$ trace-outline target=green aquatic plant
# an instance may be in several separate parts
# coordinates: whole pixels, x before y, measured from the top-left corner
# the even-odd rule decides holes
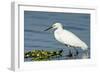
[[[25,58],[32,57],[32,55],[31,51],[27,51],[29,52],[25,52],[24,55]]]
[[[52,51],[42,50],[34,50],[26,52],[24,54],[25,59],[26,58],[32,58],[32,61],[36,61],[49,60],[53,57],[59,56],[63,56],[62,55],[63,50],[56,51]]]

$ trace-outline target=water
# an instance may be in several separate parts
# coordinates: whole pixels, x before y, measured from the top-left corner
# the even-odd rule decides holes
[[[63,55],[67,55],[68,53],[69,48],[68,48],[62,44],[55,40],[53,33],[53,31],[51,31],[45,32],[44,30],[53,24],[53,23],[58,22],[62,23],[64,27],[64,29],[66,29],[74,33],[75,34],[82,40],[90,47],[90,14],[76,13],[66,13],[46,12],[30,11],[24,11],[24,49],[25,51],[29,51],[34,49],[47,50],[58,50],[62,49],[64,50]],[[81,49],[77,50],[80,52],[79,55],[80,59],[82,57],[82,53],[81,55],[82,50]],[[61,57],[59,58],[51,59],[53,60],[57,59],[55,60],[61,59],[61,60],[65,59],[65,57]],[[29,58],[28,61],[31,61]],[[26,62],[26,59],[25,60]]]

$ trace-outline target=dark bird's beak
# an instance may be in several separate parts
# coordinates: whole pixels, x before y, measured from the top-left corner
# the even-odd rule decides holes
[[[48,28],[43,31],[47,31],[51,29],[52,27],[52,26]]]

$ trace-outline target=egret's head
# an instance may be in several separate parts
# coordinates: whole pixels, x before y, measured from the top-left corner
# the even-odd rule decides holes
[[[63,27],[61,23],[54,23],[53,25],[45,30],[46,31],[50,29],[55,29],[62,28]]]
[[[63,27],[61,23],[54,23],[52,26],[53,29],[62,28]]]

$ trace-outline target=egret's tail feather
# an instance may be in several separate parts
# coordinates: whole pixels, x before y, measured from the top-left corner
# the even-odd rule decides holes
[[[84,50],[88,50],[88,47],[85,43],[81,48]]]

